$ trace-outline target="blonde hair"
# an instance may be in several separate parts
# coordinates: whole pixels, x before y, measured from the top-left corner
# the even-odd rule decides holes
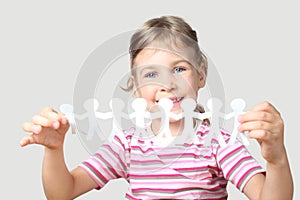
[[[196,31],[192,29],[190,25],[183,20],[182,18],[174,16],[161,16],[163,17],[155,18],[151,19],[145,22],[142,27],[137,30],[131,37],[129,50],[131,65],[131,70],[134,66],[135,60],[140,51],[149,46],[155,44],[162,45],[166,45],[170,49],[186,47],[192,48],[194,52],[194,57],[195,63],[193,64],[196,70],[204,76],[207,77],[207,72],[208,64],[206,56],[202,52],[198,44],[198,40]],[[127,88],[122,88],[126,91],[132,91],[134,84],[131,78],[127,82]],[[203,106],[198,104],[195,110],[201,113],[205,112]],[[205,120],[209,124],[209,120]]]

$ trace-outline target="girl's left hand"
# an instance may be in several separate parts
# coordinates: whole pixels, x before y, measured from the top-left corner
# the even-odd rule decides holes
[[[239,128],[239,132],[243,132],[248,131],[248,138],[254,138],[260,143],[262,155],[267,162],[274,164],[278,164],[285,159],[284,135],[284,124],[280,114],[273,105],[268,102],[264,102],[257,105],[252,109],[245,113],[239,116],[239,120],[240,124]]]

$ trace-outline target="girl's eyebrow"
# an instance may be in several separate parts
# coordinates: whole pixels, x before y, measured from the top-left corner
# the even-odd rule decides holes
[[[180,60],[176,60],[172,62],[172,66],[177,65],[179,63],[184,62],[190,65],[192,64],[186,60],[182,59]]]
[[[142,69],[139,70],[139,74],[142,74],[144,70],[157,70],[157,67],[160,65],[154,64],[151,64],[147,65],[141,66]],[[171,61],[171,66],[174,66],[178,64],[179,63],[184,62],[191,66],[192,66],[191,63],[184,59],[179,59],[181,60],[176,60],[172,62]],[[138,69],[137,67],[136,69]]]
[[[153,70],[158,68],[154,65],[144,65],[146,66],[142,66],[142,68],[139,73],[141,75],[142,74],[144,70]]]

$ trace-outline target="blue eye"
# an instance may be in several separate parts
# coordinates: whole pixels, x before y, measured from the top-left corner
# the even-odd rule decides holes
[[[186,69],[182,67],[178,67],[174,68],[174,73],[180,73],[184,71],[186,71]]]
[[[148,78],[156,78],[158,74],[155,72],[150,72],[146,74],[145,77]]]

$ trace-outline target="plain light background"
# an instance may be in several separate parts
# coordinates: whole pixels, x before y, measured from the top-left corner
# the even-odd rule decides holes
[[[45,199],[41,182],[41,168],[43,152],[43,148],[35,145],[24,148],[19,148],[19,141],[25,135],[20,126],[25,121],[30,121],[32,116],[46,106],[57,108],[61,103],[72,103],[74,84],[81,65],[91,52],[103,42],[120,33],[138,28],[145,20],[163,15],[176,15],[184,18],[198,33],[201,47],[214,62],[222,79],[228,101],[239,96],[247,101],[247,109],[262,101],[267,100],[274,104],[280,111],[285,121],[285,142],[293,174],[295,186],[295,200],[300,198],[297,192],[297,186],[300,180],[299,165],[297,154],[297,148],[299,144],[298,121],[300,112],[299,105],[299,71],[300,63],[299,58],[300,34],[299,23],[300,15],[298,2],[290,0],[286,1],[242,1],[232,0],[211,2],[207,1],[160,1],[156,0],[148,1],[80,1],[11,1],[0,1],[0,51],[1,129],[0,199],[32,199],[36,200]],[[68,134],[66,139],[65,150],[66,161],[71,170],[89,156],[77,136]],[[127,186],[124,181],[115,181],[110,183],[101,191],[95,190],[77,199],[123,199]],[[242,194],[229,184],[229,199],[246,199]],[[249,149],[263,165],[259,148],[253,140]]]

